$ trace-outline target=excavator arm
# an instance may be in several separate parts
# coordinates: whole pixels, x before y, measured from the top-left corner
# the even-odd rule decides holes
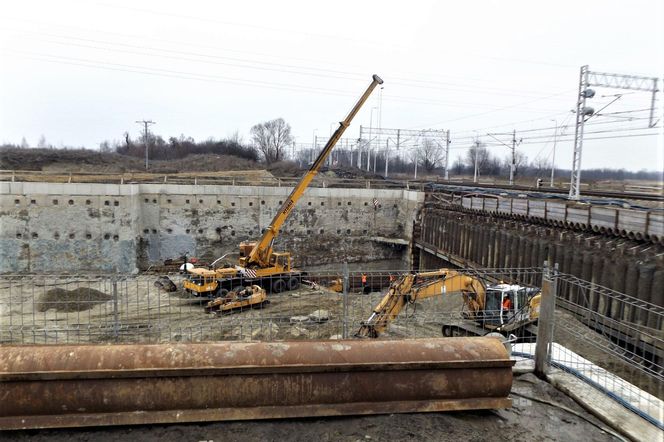
[[[240,263],[245,267],[255,266],[258,267],[268,267],[274,241],[280,229],[301,197],[324,163],[331,151],[375,88],[384,82],[378,75],[373,75],[372,82],[344,120],[340,122],[339,126],[320,153],[317,158],[308,171],[302,178],[294,188],[277,213],[261,238],[255,245],[247,257],[243,258]]]
[[[372,314],[367,321],[363,322],[355,336],[362,337],[376,338],[385,331],[391,322],[395,320],[408,303],[414,303],[418,300],[453,293],[462,292],[464,299],[464,303],[469,310],[476,312],[484,308],[485,292],[486,288],[483,282],[477,278],[448,269],[441,269],[436,271],[405,275],[393,282],[386,294],[374,309]]]

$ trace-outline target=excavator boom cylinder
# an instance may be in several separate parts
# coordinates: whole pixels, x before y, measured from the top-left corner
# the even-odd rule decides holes
[[[501,342],[493,338],[440,338],[397,341],[310,341],[259,343],[228,342],[216,343],[138,345],[0,346],[0,430],[16,429],[282,418],[501,408],[510,406],[509,394],[512,381],[511,362]]]

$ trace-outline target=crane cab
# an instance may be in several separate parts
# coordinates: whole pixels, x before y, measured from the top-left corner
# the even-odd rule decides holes
[[[273,252],[270,258],[270,266],[274,268],[274,273],[282,273],[291,271],[291,256],[289,252]]]
[[[203,268],[193,268],[188,270],[188,278],[183,282],[183,286],[186,292],[196,296],[200,296],[204,294],[215,292],[218,288],[217,275],[215,271]]]

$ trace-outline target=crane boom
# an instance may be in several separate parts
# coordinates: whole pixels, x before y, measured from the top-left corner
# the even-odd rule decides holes
[[[373,75],[372,82],[344,120],[340,122],[338,127],[308,171],[293,189],[288,197],[283,203],[259,241],[255,245],[247,257],[242,264],[246,267],[253,265],[259,267],[265,267],[269,266],[269,261],[272,250],[273,243],[280,229],[303,194],[324,163],[331,151],[343,134],[377,85],[383,84],[383,80],[378,75]]]

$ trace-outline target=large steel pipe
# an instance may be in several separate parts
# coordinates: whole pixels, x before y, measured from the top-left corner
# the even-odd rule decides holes
[[[440,338],[396,341],[312,341],[261,343],[236,342],[148,345],[10,346],[0,346],[0,429],[13,429],[255,419],[480,409],[510,407],[508,396],[512,382],[512,364],[501,342],[493,338]]]

